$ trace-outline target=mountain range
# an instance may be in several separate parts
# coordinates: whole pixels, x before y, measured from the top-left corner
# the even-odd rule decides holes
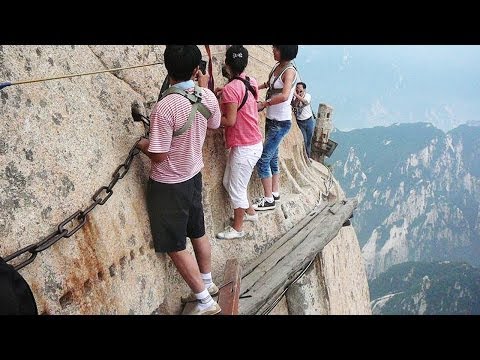
[[[412,261],[432,262],[437,261],[461,261],[476,266],[480,265],[480,130],[477,122],[472,122],[467,125],[462,125],[446,133],[429,123],[408,123],[343,132],[335,129],[330,136],[338,145],[332,157],[325,162],[332,165],[334,174],[348,197],[358,196],[359,204],[352,220],[361,246],[369,279],[373,279],[396,264]]]
[[[432,263],[416,262],[407,262],[400,264],[394,265],[369,283],[371,299],[372,313],[376,315],[449,315],[453,314],[462,315],[480,314],[480,270],[465,263],[437,262]]]

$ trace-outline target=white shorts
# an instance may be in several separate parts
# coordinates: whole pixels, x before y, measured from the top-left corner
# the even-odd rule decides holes
[[[254,167],[261,156],[263,149],[262,141],[254,145],[231,147],[228,157],[223,180],[223,184],[229,195],[234,209],[241,208],[245,209],[249,208],[247,189]]]

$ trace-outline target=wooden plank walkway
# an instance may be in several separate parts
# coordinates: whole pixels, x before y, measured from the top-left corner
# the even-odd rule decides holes
[[[330,204],[317,206],[310,214],[291,229],[263,254],[246,267],[241,285],[239,315],[263,314],[268,310],[282,293],[295,279],[312,259],[337,235],[342,226],[351,216],[358,203],[357,199],[347,199]]]
[[[245,266],[245,270],[243,274],[237,259],[229,259],[226,264],[224,274],[224,283],[219,286],[220,290],[218,295],[214,297],[222,309],[221,315],[241,315],[264,314],[271,308],[289,285],[300,275],[307,265],[338,233],[341,228],[352,215],[358,204],[357,199],[347,199],[330,204],[322,203],[318,205],[304,218],[296,225],[281,237],[264,253]],[[189,314],[195,305],[195,301],[185,304],[182,314]]]

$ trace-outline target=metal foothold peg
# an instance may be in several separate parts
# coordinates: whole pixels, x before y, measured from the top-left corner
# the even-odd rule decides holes
[[[143,115],[140,108],[140,104],[136,101],[134,101],[131,105],[131,111],[132,117],[135,122],[141,122],[144,120],[142,119]]]

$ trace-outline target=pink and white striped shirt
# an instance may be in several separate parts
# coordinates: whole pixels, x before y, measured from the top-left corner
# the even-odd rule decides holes
[[[207,119],[197,111],[191,126],[186,132],[173,138],[173,132],[181,128],[187,122],[192,106],[189,100],[180,94],[170,94],[156,104],[150,116],[150,141],[148,151],[152,153],[168,153],[167,159],[162,162],[152,162],[150,178],[158,182],[171,184],[184,182],[195,176],[204,167],[202,150],[207,128],[217,129],[220,125],[221,114],[217,99],[211,90],[202,87],[202,102],[211,112],[211,117]],[[193,92],[193,87],[186,91]]]

